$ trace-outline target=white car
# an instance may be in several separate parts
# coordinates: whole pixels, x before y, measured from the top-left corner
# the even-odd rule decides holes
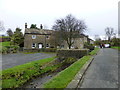
[[[104,44],[105,48],[110,48],[110,44]]]

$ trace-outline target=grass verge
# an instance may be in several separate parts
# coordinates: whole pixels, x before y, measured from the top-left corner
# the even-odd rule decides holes
[[[94,50],[89,53],[89,55],[95,55],[100,49],[96,47]]]
[[[59,66],[53,65],[55,66],[50,66],[42,68],[41,67],[50,62],[54,60],[56,57],[53,57],[49,58],[43,59],[35,61],[34,61],[24,64],[16,66],[12,68],[11,68],[1,71],[2,77],[0,79],[2,79],[2,88],[14,88],[18,87],[22,85],[30,79],[34,77],[35,76],[37,76],[49,71],[51,71],[57,68]]]
[[[59,73],[57,74],[59,75],[57,75],[43,85],[43,88],[66,88],[67,86],[72,80],[78,72],[87,61],[90,60],[91,56],[85,56],[83,57],[77,61],[67,68]]]
[[[116,46],[112,46],[111,48],[120,50],[120,47]]]

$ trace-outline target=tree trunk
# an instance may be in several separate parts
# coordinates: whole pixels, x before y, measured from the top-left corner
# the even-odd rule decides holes
[[[69,46],[69,49],[71,49],[71,45],[67,45]]]
[[[108,41],[110,41],[110,37],[108,37]]]

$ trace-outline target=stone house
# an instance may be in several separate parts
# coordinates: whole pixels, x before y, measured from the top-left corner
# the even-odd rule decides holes
[[[55,46],[51,44],[50,39],[50,38],[54,37],[52,33],[55,31],[53,30],[51,30],[43,29],[43,27],[41,24],[40,28],[34,29],[35,28],[30,29],[32,28],[27,28],[27,24],[25,24],[25,28],[24,41],[24,49],[35,49],[48,48],[55,47]],[[88,36],[87,36],[83,34],[81,34],[80,37],[75,39],[74,43],[71,48],[76,48],[80,49],[84,48],[84,43],[87,42],[88,42]],[[58,45],[57,48],[63,48],[68,49],[68,46],[66,42],[64,40],[59,47]]]
[[[42,24],[40,28],[41,29],[37,29],[31,28],[33,29],[27,28],[27,23],[25,26],[24,42],[24,49],[40,49],[44,47],[49,48],[50,46],[49,40],[53,31],[53,30],[42,29]]]

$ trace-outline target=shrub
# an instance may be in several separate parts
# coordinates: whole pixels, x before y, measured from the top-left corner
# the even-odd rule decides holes
[[[94,46],[90,45],[86,47],[88,48],[87,49],[91,50],[90,51],[90,53],[93,49],[94,51]]]
[[[9,50],[5,47],[2,47],[2,53],[7,53],[8,51]]]
[[[89,49],[90,53],[93,49],[94,51],[94,46],[92,44],[86,43],[84,44],[84,48],[85,48]]]
[[[87,43],[87,41],[84,45],[84,49],[85,48],[89,49],[90,53],[93,49],[94,51],[94,47],[93,44]]]
[[[2,48],[2,52],[3,54],[8,53],[15,53],[19,50],[19,46],[15,45],[11,45],[13,46],[3,46]]]
[[[89,50],[87,49],[59,49],[61,50],[57,50],[57,56],[60,58],[65,58],[63,57],[67,58],[68,57],[79,58],[83,57],[83,56],[88,54]]]

